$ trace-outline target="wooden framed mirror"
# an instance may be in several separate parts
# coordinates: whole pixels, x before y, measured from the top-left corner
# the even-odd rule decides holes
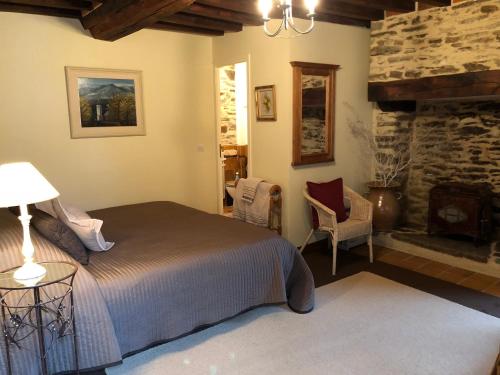
[[[334,133],[335,111],[335,76],[339,66],[335,65],[300,62],[290,62],[293,68],[293,156],[292,165],[295,166],[334,161]]]

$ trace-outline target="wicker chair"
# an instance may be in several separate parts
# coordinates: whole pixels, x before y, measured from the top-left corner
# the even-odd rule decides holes
[[[336,275],[336,269],[337,247],[339,241],[341,241],[363,236],[367,236],[367,241],[369,248],[370,263],[374,262],[373,261],[372,232],[372,224],[373,208],[372,203],[361,196],[348,187],[344,185],[344,197],[350,201],[351,206],[349,218],[345,222],[338,223],[336,217],[336,213],[332,210],[310,196],[306,185],[303,193],[310,206],[314,207],[318,213],[319,225],[318,229],[312,228],[299,251],[303,252],[315,230],[328,232],[332,238],[333,254],[332,275]]]

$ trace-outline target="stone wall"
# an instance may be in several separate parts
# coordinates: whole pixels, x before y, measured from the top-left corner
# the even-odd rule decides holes
[[[220,107],[220,120],[221,136],[220,141],[221,145],[237,145],[236,128],[236,106],[235,83],[235,68],[233,65],[224,67],[219,70]]]
[[[455,101],[443,102],[435,101],[418,103],[416,113],[385,112],[376,107],[374,114],[374,124],[381,153],[392,153],[395,145],[404,144],[410,152],[414,164],[398,179],[402,183],[406,202],[405,219],[409,225],[422,228],[426,226],[429,189],[436,184],[449,181],[469,183],[485,182],[490,184],[494,192],[500,197],[500,100],[490,101]],[[500,0],[477,0],[462,2],[449,7],[441,7],[390,17],[385,20],[372,23],[370,81],[386,81],[496,69],[500,69]],[[500,224],[500,201],[497,197],[494,203],[498,222]]]
[[[500,69],[500,0],[474,0],[462,2],[448,7],[440,7],[389,17],[382,21],[372,22],[371,48],[370,81],[386,81],[487,70]]]

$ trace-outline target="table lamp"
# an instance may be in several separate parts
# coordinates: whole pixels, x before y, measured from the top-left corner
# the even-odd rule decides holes
[[[23,227],[23,239],[22,254],[24,257],[24,265],[14,272],[14,278],[22,283],[29,282],[29,280],[42,278],[46,272],[45,267],[33,262],[33,257],[35,250],[30,237],[29,225],[31,217],[28,213],[28,204],[49,200],[57,197],[59,194],[56,190],[31,163],[25,162],[3,164],[0,166],[0,207],[5,207],[20,206],[20,212],[19,218]]]

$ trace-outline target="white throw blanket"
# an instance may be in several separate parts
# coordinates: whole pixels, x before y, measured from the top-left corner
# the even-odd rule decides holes
[[[262,180],[257,184],[252,204],[243,199],[246,184],[245,183],[246,179],[240,179],[236,189],[236,194],[233,205],[233,217],[240,220],[259,226],[268,227],[269,221],[270,197],[270,190],[273,185]]]
[[[242,179],[241,178],[237,186],[241,186],[242,190],[242,200],[250,204],[252,204],[255,198],[259,184],[264,180],[260,178],[255,178],[251,177],[253,178]]]

